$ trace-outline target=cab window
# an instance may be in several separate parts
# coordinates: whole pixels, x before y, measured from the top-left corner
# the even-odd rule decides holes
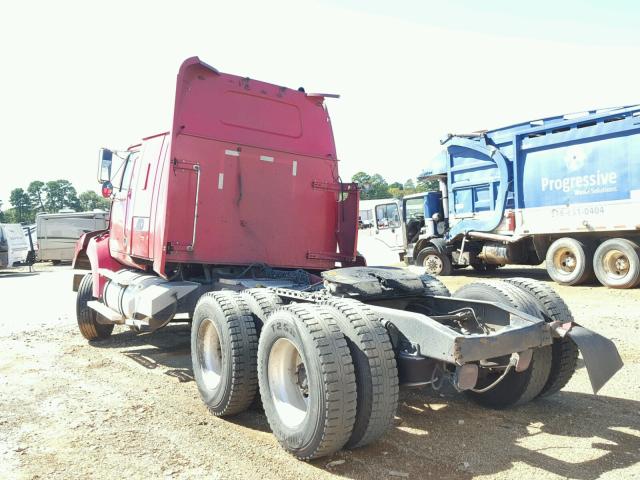
[[[128,190],[130,186],[133,168],[135,162],[138,156],[138,152],[132,152],[127,158],[125,162],[121,179],[120,186],[120,191],[124,191]]]
[[[358,220],[359,228],[371,228],[373,225],[373,211],[371,210],[360,210],[359,212],[359,216]]]
[[[397,204],[394,203],[390,204],[377,205],[375,209],[376,213],[376,221],[378,229],[392,228],[396,228],[400,226],[400,221],[399,210]]]

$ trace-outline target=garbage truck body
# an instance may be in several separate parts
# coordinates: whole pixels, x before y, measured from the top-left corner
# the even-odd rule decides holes
[[[640,106],[591,111],[580,114],[558,116],[497,129],[464,135],[450,135],[442,141],[444,149],[420,176],[440,181],[440,191],[430,193],[425,200],[425,230],[418,245],[410,254],[410,261],[426,266],[434,273],[449,273],[452,268],[470,265],[479,270],[489,270],[505,264],[537,265],[544,261],[551,277],[558,283],[572,285],[587,282],[595,276],[604,285],[617,288],[634,288],[640,281],[640,134]]]

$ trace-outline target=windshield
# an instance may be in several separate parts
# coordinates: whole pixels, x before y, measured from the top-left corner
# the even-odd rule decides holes
[[[409,199],[405,201],[405,220],[414,219],[420,217],[424,217],[424,197],[415,198]]]

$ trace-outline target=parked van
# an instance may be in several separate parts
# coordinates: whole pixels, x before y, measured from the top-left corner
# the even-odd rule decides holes
[[[10,268],[16,266],[26,265],[30,248],[29,243],[23,231],[23,227],[19,224],[0,224],[0,268]]]
[[[79,212],[47,214],[39,214],[36,218],[36,224],[38,247],[38,257],[40,261],[51,261],[55,264],[62,262],[70,262],[73,257],[76,241],[85,233],[106,229],[108,220],[108,213],[103,211],[95,211],[91,212]]]
[[[358,252],[365,257],[368,265],[388,266],[400,264],[404,258],[405,248],[404,230],[402,226],[402,204],[400,200],[393,198],[388,199],[366,200],[360,202],[359,213]]]

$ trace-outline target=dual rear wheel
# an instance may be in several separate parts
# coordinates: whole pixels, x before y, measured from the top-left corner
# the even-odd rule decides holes
[[[263,289],[240,293],[208,293],[200,299],[194,313],[192,329],[192,357],[196,382],[202,398],[212,412],[220,416],[232,415],[245,409],[255,400],[258,390],[268,422],[274,434],[285,449],[301,459],[311,459],[330,454],[344,447],[359,447],[372,442],[384,433],[391,423],[397,407],[398,379],[394,353],[385,328],[365,305],[347,300],[334,299],[322,304],[293,304],[283,307],[278,297]]]
[[[298,458],[307,460],[328,455],[344,447],[360,447],[375,441],[391,426],[398,404],[398,374],[395,356],[387,331],[376,314],[367,305],[354,300],[330,298],[318,304],[294,303],[284,306],[276,295],[263,288],[239,293],[219,292],[205,294],[199,301],[194,313],[192,329],[192,356],[195,380],[203,400],[214,415],[225,416],[243,412],[259,396],[272,431],[283,447]],[[479,379],[474,391],[466,394],[477,403],[492,408],[504,408],[520,404],[557,391],[567,383],[576,368],[577,346],[567,337],[554,340],[552,345],[534,349],[526,369],[506,371],[499,359],[481,366]],[[539,282],[526,279],[511,279],[503,282],[480,282],[461,287],[454,296],[461,298],[496,302],[551,321],[567,322],[573,320],[568,308],[551,288]],[[422,279],[426,295],[449,296],[448,290],[436,279],[425,275]]]
[[[534,349],[528,367],[522,371],[510,370],[495,387],[483,392],[484,387],[491,386],[504,372],[504,365],[492,367],[488,365],[480,369],[480,377],[475,389],[467,392],[467,396],[481,405],[497,409],[523,404],[536,398],[550,395],[557,392],[567,384],[577,367],[578,348],[569,337],[554,338],[552,345]],[[513,278],[500,282],[478,282],[462,286],[453,297],[480,300],[487,300],[515,308],[536,317],[543,317],[547,321],[572,322],[573,318],[566,304],[552,288],[541,282],[524,278]]]
[[[547,270],[552,279],[558,283],[566,285],[577,285],[591,281],[595,276],[600,283],[611,288],[634,288],[640,284],[640,247],[634,242],[627,239],[615,238],[604,241],[597,248],[591,243],[566,237],[558,239],[552,243],[547,252],[546,259]]]

